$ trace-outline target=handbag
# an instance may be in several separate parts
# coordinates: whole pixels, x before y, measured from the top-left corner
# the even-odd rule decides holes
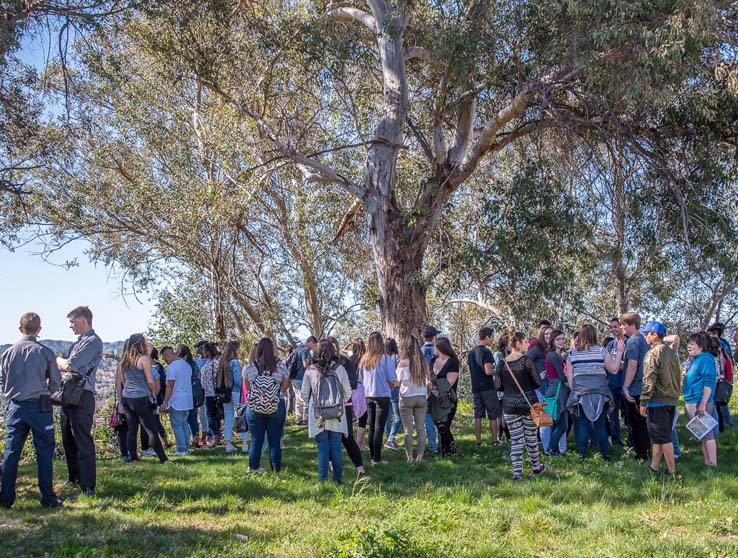
[[[82,400],[85,389],[86,377],[76,373],[65,373],[60,389],[50,396],[53,403],[66,407],[78,407],[82,404]]]
[[[732,383],[727,381],[723,379],[718,382],[716,387],[714,399],[716,404],[728,404],[732,395],[733,387]]]
[[[560,379],[554,397],[544,397],[545,411],[553,417],[558,417],[559,415],[558,400],[561,388],[562,381]]]
[[[528,399],[525,393],[522,389],[514,373],[511,369],[508,362],[504,361],[510,374],[515,382],[520,392],[523,396],[530,408],[531,417],[534,423],[538,427],[549,426],[553,426],[554,423],[551,415],[545,411],[545,404],[541,402],[538,402],[532,405]]]

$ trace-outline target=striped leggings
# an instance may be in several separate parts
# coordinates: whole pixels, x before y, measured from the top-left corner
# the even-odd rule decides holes
[[[513,475],[517,477],[522,475],[524,445],[527,452],[533,468],[538,467],[540,462],[537,427],[529,414],[523,415],[518,415],[504,414],[504,418],[509,430],[511,447],[510,454],[513,470]]]

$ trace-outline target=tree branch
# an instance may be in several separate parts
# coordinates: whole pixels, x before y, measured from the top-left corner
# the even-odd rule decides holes
[[[361,23],[370,29],[371,31],[376,33],[378,31],[376,18],[364,11],[355,8],[346,6],[338,7],[332,7],[333,5],[329,4],[325,13],[326,16],[330,16],[342,21],[356,21]]]

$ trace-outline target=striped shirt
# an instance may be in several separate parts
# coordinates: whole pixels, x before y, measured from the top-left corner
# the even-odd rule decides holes
[[[577,350],[570,350],[569,357],[572,363],[573,387],[576,392],[578,384],[585,383],[589,383],[596,377],[606,378],[605,360],[607,353],[605,349],[598,345],[594,345],[583,351]]]

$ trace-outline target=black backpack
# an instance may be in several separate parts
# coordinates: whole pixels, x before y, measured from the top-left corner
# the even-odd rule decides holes
[[[299,345],[288,358],[285,364],[287,368],[290,380],[296,379],[299,372],[300,364],[299,355],[300,351],[303,346]]]
[[[199,408],[204,404],[205,400],[205,394],[199,376],[196,372],[196,368],[192,365],[192,373],[191,380],[192,388],[193,404],[194,408]]]

